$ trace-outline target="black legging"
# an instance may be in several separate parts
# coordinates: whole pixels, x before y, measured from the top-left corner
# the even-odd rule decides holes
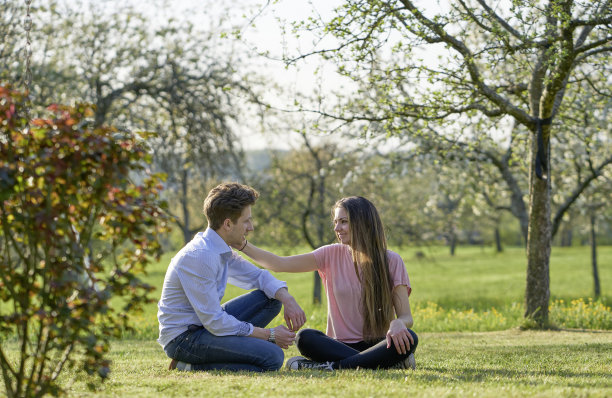
[[[329,337],[320,331],[312,329],[302,329],[298,334],[296,338],[296,346],[302,355],[314,361],[321,362],[325,362],[329,361],[334,362],[334,368],[345,369],[354,369],[358,367],[368,369],[383,369],[390,368],[407,358],[410,354],[414,352],[418,344],[418,337],[412,330],[408,329],[414,340],[414,344],[410,346],[409,351],[405,354],[399,354],[393,344],[388,349],[386,339],[374,344],[370,344],[366,342],[348,343],[344,343]]]

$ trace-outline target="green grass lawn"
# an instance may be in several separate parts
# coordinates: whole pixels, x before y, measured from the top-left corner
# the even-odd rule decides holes
[[[417,354],[417,371],[387,370],[382,371],[358,370],[329,372],[317,371],[282,371],[262,374],[216,372],[183,372],[166,370],[169,361],[156,343],[128,340],[114,342],[110,357],[113,361],[113,370],[109,379],[95,392],[90,392],[78,375],[68,373],[62,377],[66,385],[70,384],[69,396],[114,397],[183,397],[188,396],[227,397],[375,397],[400,396],[423,397],[609,397],[612,390],[612,332],[576,331],[536,332],[514,330],[480,333],[422,333]],[[297,355],[295,346],[286,351],[286,357]]]
[[[157,336],[156,302],[148,305],[143,313],[133,316],[136,331],[112,342],[109,357],[113,361],[110,378],[94,392],[88,390],[82,374],[70,370],[60,377],[70,396],[124,397],[193,396],[245,396],[249,397],[312,396],[364,397],[373,396],[462,397],[466,396],[493,397],[541,396],[550,397],[612,397],[612,320],[610,287],[612,283],[612,247],[599,248],[600,275],[603,296],[600,302],[589,301],[593,288],[588,247],[553,248],[551,263],[551,318],[561,329],[557,331],[520,331],[526,264],[524,249],[508,248],[502,253],[496,253],[490,248],[460,247],[454,257],[449,256],[446,248],[397,249],[405,261],[413,288],[411,300],[415,322],[414,329],[420,336],[416,371],[342,371],[326,373],[308,371],[259,374],[211,372],[186,373],[166,370],[169,360],[155,340]],[[312,305],[313,274],[280,274],[276,277],[287,281],[290,291],[298,300],[307,314],[307,327],[325,330],[326,304]],[[151,266],[143,279],[158,289],[151,295],[156,301],[159,297],[166,268],[173,254],[169,253],[159,262]],[[224,300],[245,292],[241,289],[229,287]],[[299,354],[294,346],[286,351],[286,358]],[[4,341],[9,352],[18,348],[14,342]],[[283,321],[280,315],[272,323],[272,327]],[[414,255],[421,250],[426,257]]]
[[[412,302],[434,301],[444,307],[470,309],[486,309],[492,307],[500,307],[510,302],[523,302],[526,279],[526,256],[523,248],[507,248],[501,253],[497,253],[491,248],[459,247],[455,256],[449,256],[447,247],[421,250],[427,256],[420,260],[414,256],[416,249],[399,250],[406,264],[413,286]],[[550,289],[552,298],[570,300],[574,298],[593,296],[593,280],[591,270],[589,247],[574,247],[568,248],[554,247],[551,254],[550,271]],[[610,288],[612,284],[612,247],[599,248],[599,267],[602,289],[605,297],[610,301]]]

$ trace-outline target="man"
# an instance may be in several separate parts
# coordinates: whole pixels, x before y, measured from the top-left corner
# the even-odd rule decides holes
[[[165,276],[161,298],[158,304],[158,315],[160,334],[158,341],[172,360],[169,369],[190,370],[205,370],[220,369],[229,370],[270,371],[277,370],[283,365],[284,355],[282,350],[294,343],[295,333],[306,321],[304,312],[287,290],[286,283],[276,279],[268,272],[253,265],[230,248],[242,249],[246,244],[246,236],[253,228],[251,209],[259,195],[252,187],[235,183],[224,183],[212,189],[204,202],[204,212],[208,221],[208,228],[203,232],[198,233],[171,261]],[[245,289],[258,289],[220,305],[220,301],[224,294],[227,282]],[[266,329],[267,324],[279,313],[282,304],[284,308],[284,317],[288,327],[280,325],[272,329]]]

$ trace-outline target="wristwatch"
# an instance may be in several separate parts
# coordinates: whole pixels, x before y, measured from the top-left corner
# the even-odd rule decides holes
[[[268,341],[272,343],[276,343],[275,338],[275,332],[273,328],[270,328],[270,334],[268,340]]]

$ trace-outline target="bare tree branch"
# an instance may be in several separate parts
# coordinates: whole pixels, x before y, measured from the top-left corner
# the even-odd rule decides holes
[[[559,207],[556,212],[552,222],[552,236],[555,236],[562,221],[563,217],[574,203],[591,183],[599,177],[607,166],[612,163],[612,156],[603,161],[599,166],[590,168],[591,172],[585,179],[581,181],[579,180],[576,187]]]
[[[466,64],[473,83],[480,93],[506,112],[514,117],[522,124],[529,126],[534,123],[528,113],[515,106],[507,99],[501,96],[485,83],[480,71],[474,60],[473,54],[463,42],[448,34],[440,25],[435,23],[426,17],[408,0],[400,0],[405,6],[419,21],[433,32],[444,42],[448,44],[459,53],[461,54]]]

